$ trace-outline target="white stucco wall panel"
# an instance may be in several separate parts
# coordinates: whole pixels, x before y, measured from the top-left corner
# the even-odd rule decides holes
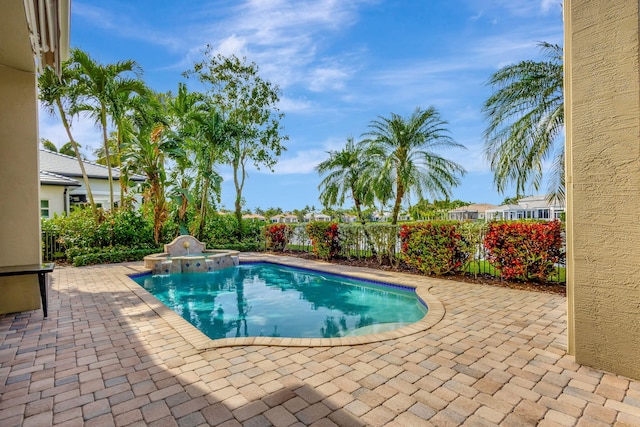
[[[49,200],[49,218],[53,218],[55,214],[62,215],[65,213],[65,209],[64,198],[65,198],[64,191],[65,187],[60,186],[42,185],[40,188],[40,200]]]

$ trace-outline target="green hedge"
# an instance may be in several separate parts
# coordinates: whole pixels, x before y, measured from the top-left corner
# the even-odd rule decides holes
[[[92,252],[80,255],[77,255],[71,259],[74,266],[78,267],[83,266],[97,264],[116,263],[132,261],[140,261],[146,256],[155,253],[163,252],[163,248],[154,248],[152,249],[115,250],[104,250],[99,252]],[[102,248],[106,249],[110,248]]]
[[[460,223],[447,221],[432,221],[434,222],[416,223],[402,226],[400,233],[402,248],[402,258],[406,264],[417,269],[425,274],[443,275],[443,274],[459,272],[465,266],[473,251],[460,232]]]

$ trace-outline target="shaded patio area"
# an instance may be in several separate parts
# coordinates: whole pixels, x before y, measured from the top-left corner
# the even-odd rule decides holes
[[[143,271],[142,262],[79,268],[57,268],[53,274],[49,294],[49,317],[43,320],[41,310],[0,316],[0,426],[146,425],[167,426],[225,425],[274,426],[306,425],[323,426],[395,425],[399,426],[508,425],[589,426],[640,425],[640,382],[578,365],[566,353],[566,297],[333,265],[324,267],[333,271],[350,271],[382,281],[395,277],[398,282],[413,283],[439,301],[445,311],[424,330],[365,344],[305,347],[288,347],[279,345],[208,346],[201,334],[143,292],[137,292],[127,275]],[[286,258],[288,263],[310,263]],[[257,256],[244,254],[242,260]]]

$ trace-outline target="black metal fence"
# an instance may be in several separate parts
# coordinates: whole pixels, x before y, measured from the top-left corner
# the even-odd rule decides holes
[[[341,251],[339,256],[348,259],[376,258],[380,264],[400,265],[401,261],[401,251],[400,226],[394,226],[387,224],[373,224],[363,227],[358,225],[340,226],[339,230],[341,243]],[[472,229],[466,237],[468,241],[475,242],[475,251],[465,266],[463,272],[470,275],[477,276],[489,275],[499,277],[501,273],[488,262],[488,251],[483,245],[485,230],[481,228],[477,230]],[[308,252],[312,252],[313,248],[311,240],[304,224],[291,225],[293,232],[286,249]],[[547,279],[552,282],[565,283],[566,261],[554,265],[554,270]],[[370,236],[365,235],[365,229]]]
[[[42,231],[42,258],[43,262],[49,262],[57,260],[65,257],[65,245],[61,242],[58,234],[51,231]]]

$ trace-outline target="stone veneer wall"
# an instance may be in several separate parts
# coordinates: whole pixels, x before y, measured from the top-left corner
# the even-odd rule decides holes
[[[577,362],[635,378],[640,378],[640,83],[639,2],[635,0],[604,1],[600,0],[565,0],[565,115],[566,119],[567,197],[569,352],[575,355]]]

